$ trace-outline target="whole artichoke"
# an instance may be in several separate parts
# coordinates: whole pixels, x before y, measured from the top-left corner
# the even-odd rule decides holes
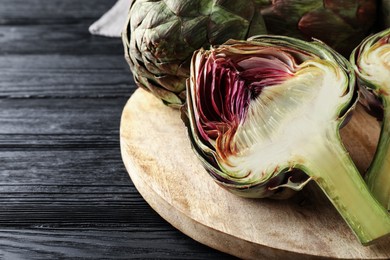
[[[260,9],[256,7],[255,0],[134,0],[131,6],[127,26],[123,34],[123,39],[125,50],[125,55],[133,73],[136,84],[141,87],[151,92],[169,106],[176,107],[181,106],[185,98],[185,82],[189,75],[189,69],[191,57],[194,51],[202,47],[208,47],[212,44],[220,44],[229,39],[245,39],[249,36],[266,33],[263,20],[260,14]]]
[[[385,29],[390,27],[390,0],[382,0],[381,3],[380,7],[381,13],[380,12],[381,18],[380,30],[381,29]]]
[[[319,185],[362,243],[366,244],[390,233],[390,217],[387,212],[373,197],[340,140],[339,129],[347,115],[355,105],[357,95],[353,70],[347,60],[325,45],[319,42],[311,43],[292,38],[280,36],[261,36],[245,41],[232,40],[210,50],[200,50],[194,53],[191,65],[191,73],[187,88],[187,105],[183,107],[183,119],[186,124],[195,153],[206,169],[219,185],[236,194],[246,197],[258,198],[274,196],[282,188],[301,189],[309,180],[313,180]],[[295,181],[294,177],[297,171],[306,173],[310,179]]]
[[[324,42],[342,54],[348,56],[351,52],[368,34],[376,19],[376,0],[345,0],[341,1],[333,0],[258,0],[261,7],[261,13],[265,21],[268,33],[272,34],[283,35],[309,40],[313,37]]]

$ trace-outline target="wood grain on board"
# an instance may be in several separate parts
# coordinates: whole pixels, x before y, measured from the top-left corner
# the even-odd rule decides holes
[[[313,183],[289,200],[272,200],[268,199],[258,200],[240,198],[228,192],[217,185],[203,168],[191,149],[186,130],[180,118],[179,111],[164,106],[160,101],[144,90],[138,89],[130,99],[123,111],[120,131],[122,156],[128,171],[136,187],[148,203],[164,218],[174,226],[194,239],[219,250],[243,258],[271,257],[276,258],[286,257],[307,258],[317,257],[379,259],[390,257],[390,239],[386,238],[371,246],[362,246],[327,199]],[[362,108],[358,107],[350,122],[341,132],[347,147],[360,170],[368,167],[376,144],[379,126],[375,120],[366,115]]]

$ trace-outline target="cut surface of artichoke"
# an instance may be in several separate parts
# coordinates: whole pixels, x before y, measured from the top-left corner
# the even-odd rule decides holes
[[[363,73],[366,80],[370,81],[381,89],[387,93],[390,93],[390,44],[386,39],[386,43],[377,42],[363,53],[362,54],[358,62],[360,69]]]
[[[197,51],[193,57],[190,78],[187,89],[187,110],[184,116],[195,153],[215,180],[222,186],[239,195],[246,197],[258,198],[272,196],[281,187],[302,188],[308,180],[290,181],[296,170],[303,171],[318,184],[357,236],[362,244],[367,244],[390,233],[390,218],[386,211],[372,196],[340,140],[338,130],[348,111],[354,107],[356,99],[355,84],[352,69],[346,60],[321,43],[307,43],[296,39],[279,36],[260,36],[247,41],[230,41],[213,49]]]
[[[390,51],[390,28],[369,37],[362,42],[351,55],[351,60],[357,75],[359,85],[366,95],[372,95],[375,97],[367,99],[366,104],[369,107],[381,107],[382,124],[380,137],[374,158],[365,176],[368,186],[380,203],[390,211],[390,118]]]
[[[334,109],[340,103],[339,98],[348,100],[348,96],[343,96],[345,90],[339,87],[349,80],[342,74],[338,74],[332,63],[325,64],[321,61],[308,61],[301,64],[294,75],[289,79],[280,84],[264,88],[259,96],[249,105],[246,119],[240,124],[230,145],[236,146],[237,154],[231,156],[220,163],[223,169],[243,181],[251,182],[270,177],[281,164],[285,168],[294,167],[294,162],[299,161],[302,156],[296,148],[302,151],[309,148],[304,146],[310,144],[310,136],[325,135],[324,131],[328,128],[330,123],[339,116]]]

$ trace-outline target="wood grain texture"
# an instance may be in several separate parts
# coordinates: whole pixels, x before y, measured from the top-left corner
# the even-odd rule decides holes
[[[74,24],[56,24],[20,25],[14,25],[0,26],[0,53],[7,54],[58,54],[72,54],[76,55],[95,54],[123,54],[123,49],[120,38],[111,39],[94,36],[91,36],[88,31],[88,27],[92,21],[86,21]],[[93,38],[100,38],[94,42]],[[113,42],[119,43],[113,46]]]
[[[206,248],[200,244],[189,246],[189,239],[182,236],[179,232],[169,228],[141,228],[98,229],[94,230],[60,229],[24,229],[20,230],[10,229],[0,229],[0,258],[5,259],[228,259],[233,259],[233,258],[222,254],[218,254],[205,250]]]
[[[118,144],[114,147],[102,149],[63,147],[57,150],[50,149],[44,150],[38,149],[24,150],[14,149],[0,153],[0,165],[5,165],[0,174],[0,255],[6,259],[14,257],[21,259],[51,259],[59,257],[73,258],[74,257],[103,258],[109,253],[111,258],[184,258],[205,259],[223,255],[193,242],[174,229],[152,210],[135,189],[124,169],[120,156]]]
[[[127,104],[122,115],[121,128],[121,146],[122,156],[133,182],[148,203],[162,216],[174,226],[195,239],[217,249],[239,257],[255,259],[259,257],[274,258],[301,258],[325,257],[336,258],[385,259],[390,258],[390,238],[385,238],[374,245],[365,247],[361,245],[336,211],[315,185],[311,185],[297,196],[285,201],[269,200],[251,200],[238,197],[219,187],[206,172],[191,150],[185,127],[181,121],[179,111],[166,107],[157,99],[143,90],[137,90]],[[371,160],[379,125],[359,108],[350,122],[343,130],[343,137],[349,150],[360,169],[365,169]],[[355,150],[359,147],[366,147],[361,150]],[[360,127],[369,124],[368,128]],[[145,132],[149,134],[145,139]]]
[[[0,98],[60,98],[85,97],[96,98],[129,97],[134,89],[134,82],[127,64],[122,55],[46,55],[31,55],[7,55],[0,58]],[[119,44],[114,44],[118,47]]]
[[[35,0],[30,0],[27,2],[23,0],[0,0],[0,24],[13,24],[26,25],[47,23],[50,24],[68,24],[77,23],[83,20],[93,20],[98,18],[114,4],[116,0]]]
[[[127,98],[109,98],[101,99],[87,98],[59,99],[54,98],[17,99],[0,99],[0,106],[7,109],[0,109],[0,115],[1,125],[0,134],[32,134],[51,135],[70,134],[82,136],[83,135],[114,135],[118,133],[120,115],[121,107],[125,102]]]
[[[114,4],[117,0],[0,0],[0,259],[132,259],[136,258],[193,259],[210,259],[233,258],[197,242],[178,231],[153,211],[136,190],[125,169],[120,156],[119,137],[119,123],[123,107],[135,88],[132,76],[124,59],[121,40],[93,36],[88,33],[88,27]]]

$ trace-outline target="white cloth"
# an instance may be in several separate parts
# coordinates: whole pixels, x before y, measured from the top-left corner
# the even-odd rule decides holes
[[[118,0],[114,6],[108,11],[98,20],[92,24],[89,28],[91,34],[109,37],[120,37],[125,25],[127,19],[128,13],[132,0]]]

